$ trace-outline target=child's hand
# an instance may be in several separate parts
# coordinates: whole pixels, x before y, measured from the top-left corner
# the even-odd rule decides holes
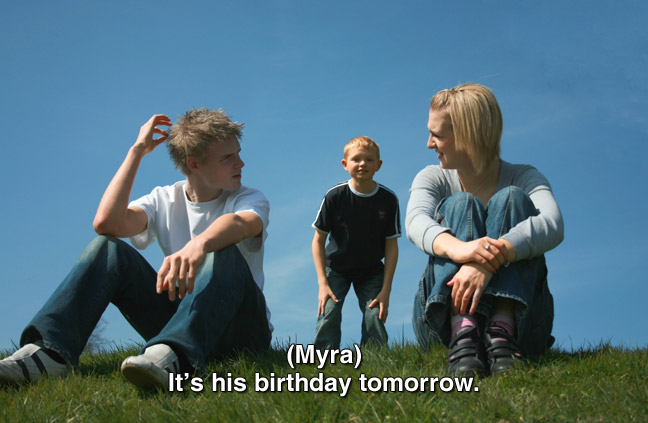
[[[381,290],[374,300],[369,304],[369,308],[372,308],[378,305],[379,307],[379,319],[383,324],[386,323],[388,313],[390,292],[385,293],[385,292]]]
[[[330,297],[335,303],[339,302],[332,290],[330,288],[327,281],[323,281],[325,282],[319,284],[318,305],[318,312],[317,316],[318,318],[325,313],[325,307],[327,302]]]

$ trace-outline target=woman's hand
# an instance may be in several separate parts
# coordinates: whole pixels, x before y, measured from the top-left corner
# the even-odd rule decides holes
[[[453,287],[451,295],[453,310],[463,315],[471,303],[469,314],[473,315],[475,311],[483,293],[492,277],[493,273],[488,271],[477,263],[471,262],[462,265],[458,272],[454,276],[446,285]]]
[[[507,263],[511,263],[516,261],[517,255],[516,251],[512,244],[508,240],[503,238],[499,238],[499,242],[500,240],[504,245],[504,250],[501,250],[505,258],[506,262]]]
[[[470,241],[465,242],[458,239],[448,233],[442,233],[435,238],[433,248],[436,255],[440,256],[444,256],[456,263],[461,264],[473,262],[482,266],[491,273],[495,273],[499,267],[507,262],[508,253],[506,243],[501,240],[485,237]]]

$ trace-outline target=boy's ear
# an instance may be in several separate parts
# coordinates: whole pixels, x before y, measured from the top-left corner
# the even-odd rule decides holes
[[[378,160],[378,165],[376,171],[377,173],[378,169],[379,171],[381,167],[383,162],[381,161],[383,160]]]
[[[347,161],[344,159],[342,159],[341,162],[342,165],[345,170],[347,170]]]
[[[186,164],[188,168],[191,172],[197,172],[198,170],[198,164],[196,159],[192,156],[187,156],[186,160]]]

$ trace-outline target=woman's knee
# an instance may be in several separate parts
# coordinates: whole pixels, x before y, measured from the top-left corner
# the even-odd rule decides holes
[[[462,208],[466,207],[466,203],[473,207],[474,207],[478,204],[482,206],[480,199],[468,192],[462,192],[457,192],[448,197],[443,200],[441,204],[445,204],[449,208],[462,207]]]
[[[436,210],[435,218],[445,226],[452,228],[454,230],[465,225],[473,222],[483,222],[485,215],[485,210],[483,205],[479,198],[468,192],[457,192],[449,197],[445,198],[439,204]]]
[[[523,205],[524,204],[533,204],[530,198],[526,192],[519,187],[515,186],[508,186],[498,191],[493,195],[489,201],[488,205],[488,209],[490,210],[499,203],[503,206],[510,203],[515,204]]]

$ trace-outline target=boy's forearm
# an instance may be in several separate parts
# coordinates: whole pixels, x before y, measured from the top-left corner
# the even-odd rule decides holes
[[[398,249],[397,238],[386,239],[385,248],[384,273],[384,277],[382,291],[386,293],[390,293],[391,291],[393,279],[398,259]]]
[[[146,214],[141,210],[128,210],[128,204],[131,191],[138,168],[143,156],[151,152],[168,138],[168,133],[158,126],[171,126],[171,122],[168,116],[158,114],[152,116],[141,128],[138,136],[134,144],[129,150],[125,159],[108,186],[100,202],[93,224],[96,233],[123,237],[136,235],[146,229],[147,219]],[[159,138],[153,139],[154,134],[159,134]]]
[[[192,240],[200,245],[205,253],[209,253],[220,250],[230,245],[236,244],[246,239],[259,235],[263,229],[263,224],[260,217],[254,213],[250,212],[243,212],[241,213],[230,213],[220,216],[213,222],[199,235]]]
[[[129,198],[138,169],[144,154],[141,149],[134,146],[129,149],[126,157],[106,189],[103,195],[97,210],[93,224],[95,231],[102,234],[108,234],[116,236],[124,236],[124,232],[129,232],[133,229],[123,227],[127,219]]]
[[[318,284],[326,283],[326,274],[325,265],[326,261],[325,252],[325,243],[327,234],[323,234],[316,230],[314,238],[312,244],[312,251],[314,264],[316,271],[318,279]]]

